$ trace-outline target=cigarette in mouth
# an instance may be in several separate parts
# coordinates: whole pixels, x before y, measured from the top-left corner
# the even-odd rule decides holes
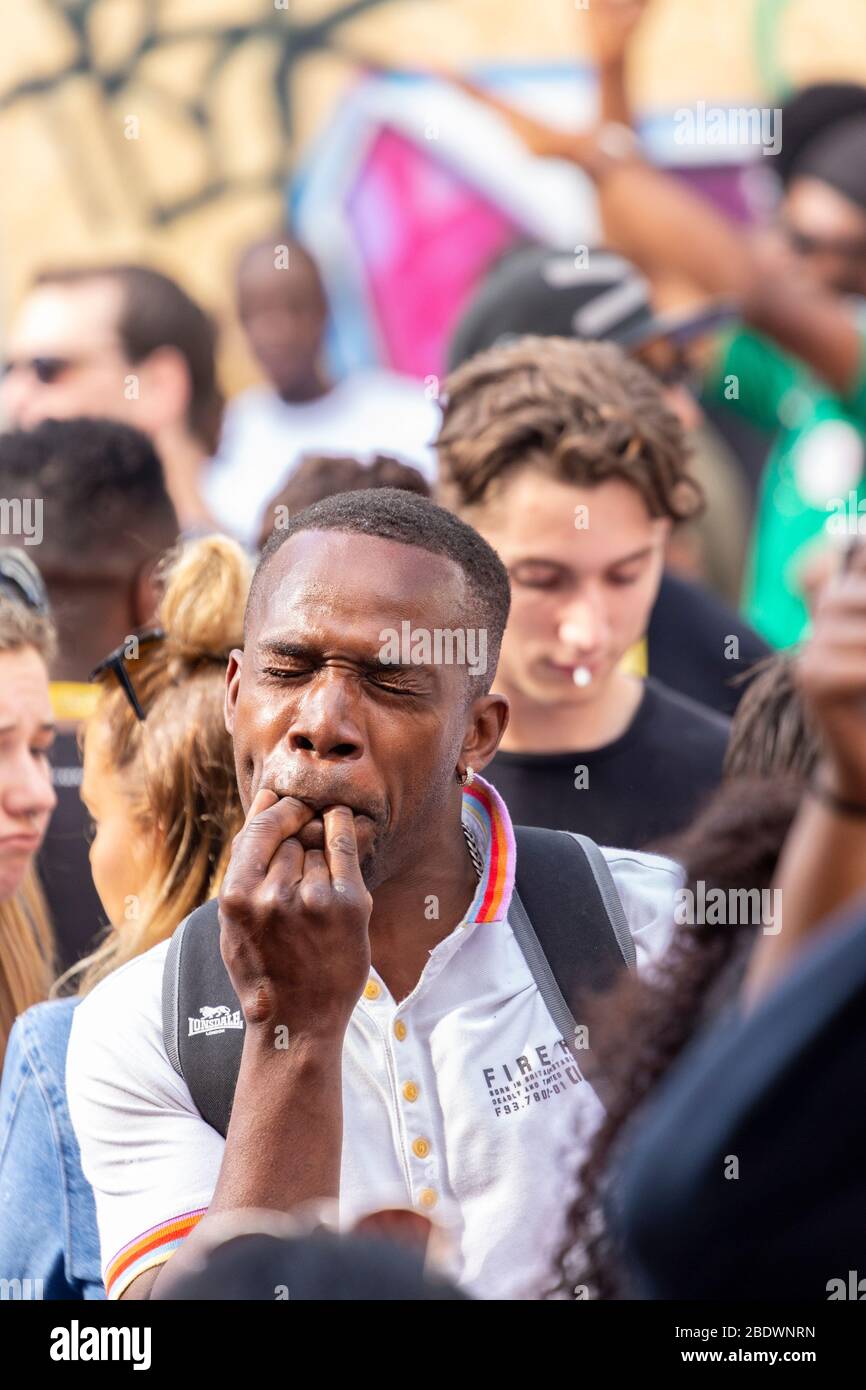
[[[579,687],[587,687],[591,682],[592,678],[592,674],[590,670],[583,666],[579,666],[574,670],[572,679],[574,684]]]

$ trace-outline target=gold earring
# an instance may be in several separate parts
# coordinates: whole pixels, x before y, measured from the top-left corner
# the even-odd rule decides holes
[[[474,781],[475,775],[474,769],[468,764],[465,771],[461,774],[458,769],[457,776],[457,780],[460,785],[464,787],[471,786]]]

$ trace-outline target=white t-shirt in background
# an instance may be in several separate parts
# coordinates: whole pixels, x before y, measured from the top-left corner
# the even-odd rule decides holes
[[[266,504],[307,453],[356,456],[363,462],[379,451],[418,468],[430,482],[435,477],[435,454],[432,445],[440,424],[438,407],[418,382],[382,369],[358,370],[337,383],[325,396],[304,404],[287,404],[270,387],[257,387],[240,394],[227,408],[220,447],[209,468],[204,485],[204,497],[220,526],[248,546],[256,545]]]

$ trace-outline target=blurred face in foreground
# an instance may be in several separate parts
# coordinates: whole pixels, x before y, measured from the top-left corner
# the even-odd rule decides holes
[[[466,580],[460,567],[448,558],[393,541],[365,535],[310,531],[291,536],[271,558],[248,612],[245,650],[232,653],[227,674],[226,724],[233,737],[239,790],[245,811],[261,787],[305,801],[316,814],[297,836],[306,850],[323,847],[322,810],[340,804],[353,811],[361,866],[368,889],[418,868],[442,827],[453,823],[462,795],[454,773],[461,757],[480,771],[493,755],[504,721],[504,702],[492,695],[470,700],[466,666],[441,662],[383,663],[383,635],[408,622],[413,632],[457,628],[465,619]]]
[[[652,518],[638,490],[615,478],[591,487],[573,485],[545,475],[539,468],[528,466],[508,478],[498,496],[467,513],[467,518],[496,549],[508,569],[512,590],[512,606],[497,673],[497,684],[507,696],[535,702],[540,706],[579,707],[598,700],[625,652],[644,635],[659,585],[670,522]],[[588,684],[576,685],[574,673],[582,668],[592,676]]]
[[[18,889],[43,839],[56,801],[48,753],[54,738],[54,725],[46,667],[40,655],[31,647],[0,654],[0,900],[11,897]]]

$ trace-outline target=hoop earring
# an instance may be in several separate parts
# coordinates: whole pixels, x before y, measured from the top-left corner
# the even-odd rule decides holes
[[[456,778],[459,784],[464,787],[471,786],[475,778],[475,773],[473,768],[469,765],[467,765],[465,772],[461,774],[458,769],[456,773]]]

